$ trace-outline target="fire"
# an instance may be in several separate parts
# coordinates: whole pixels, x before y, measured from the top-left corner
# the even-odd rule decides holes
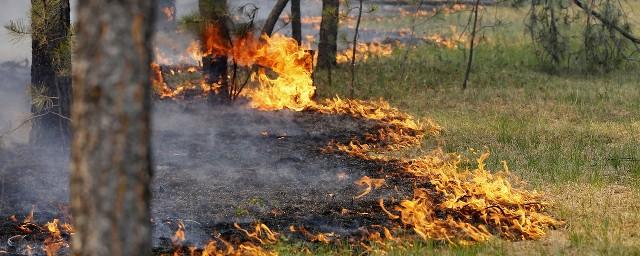
[[[451,37],[447,38],[438,33],[422,37],[424,41],[430,42],[438,46],[447,48],[452,49],[456,48],[465,47],[466,43],[467,43],[466,38],[461,35],[456,37],[457,31],[457,26],[450,26],[450,31]]]
[[[250,77],[259,84],[256,88],[248,88],[241,94],[251,100],[251,107],[263,110],[277,110],[286,108],[299,111],[313,104],[311,99],[315,92],[315,88],[312,84],[311,75],[312,70],[305,64],[310,57],[308,53],[298,45],[294,39],[280,35],[255,37],[250,33],[241,37],[233,38],[230,43],[220,38],[220,34],[214,26],[208,26],[205,32],[204,50],[202,55],[226,56],[239,65],[250,67],[257,67],[257,72]]]
[[[361,193],[359,195],[355,196],[355,200],[362,197],[368,194],[372,191],[373,188],[379,188],[383,186],[386,180],[382,179],[377,179],[371,178],[367,176],[363,177],[354,183],[361,186],[365,186],[365,190]]]
[[[375,57],[389,56],[394,52],[391,44],[385,44],[374,42],[370,43],[357,43],[356,48],[356,61],[366,61],[370,58]],[[339,52],[336,57],[336,61],[339,63],[347,63],[351,62],[352,54],[352,50],[353,49],[349,48]]]
[[[178,222],[178,227],[172,239],[174,246],[173,255],[209,256],[228,255],[247,255],[270,256],[274,256],[278,254],[267,250],[261,246],[266,245],[273,244],[278,241],[278,234],[272,231],[265,225],[260,223],[256,224],[253,231],[249,231],[241,227],[237,224],[233,224],[235,228],[244,234],[249,241],[244,242],[238,245],[234,245],[227,241],[221,238],[217,238],[208,242],[208,243],[204,248],[200,249],[193,247],[188,247],[188,255],[183,250],[183,243],[186,239],[185,232],[185,227],[182,222]]]
[[[204,31],[204,41],[189,46],[191,57],[198,58],[205,56],[226,56],[236,64],[245,67],[252,72],[251,79],[258,86],[243,90],[241,95],[249,99],[251,107],[262,110],[273,110],[288,109],[296,111],[305,110],[334,115],[339,114],[376,122],[376,127],[359,138],[355,138],[350,141],[333,141],[324,148],[323,152],[339,152],[363,159],[393,164],[400,167],[400,171],[425,185],[416,185],[412,198],[406,198],[396,205],[387,206],[380,200],[380,209],[398,223],[398,227],[410,227],[423,239],[445,241],[462,244],[484,241],[496,236],[511,240],[538,239],[545,235],[545,229],[563,224],[544,212],[544,203],[540,194],[522,189],[514,188],[508,180],[508,171],[493,173],[486,169],[487,153],[480,156],[475,169],[469,170],[461,165],[461,156],[455,153],[445,153],[439,148],[425,154],[413,157],[400,157],[392,153],[404,149],[419,149],[426,135],[437,136],[442,128],[430,120],[419,122],[410,115],[391,106],[385,100],[369,101],[335,98],[317,102],[312,100],[315,90],[311,79],[310,56],[292,39],[280,35],[256,37],[251,33],[224,41],[213,25]],[[204,249],[202,255],[230,254],[255,254],[270,255],[259,246],[275,242],[278,236],[264,225],[259,225],[251,232],[235,226],[253,242],[244,243],[235,247],[223,240],[213,241]],[[375,179],[364,177],[355,183],[366,187],[364,191],[354,197],[359,198],[384,185],[384,179]],[[161,72],[157,79],[159,91],[170,97],[177,95],[182,87],[164,92],[165,85]],[[326,242],[331,241],[332,234],[308,235],[303,228],[297,229],[313,241]],[[446,47],[458,46],[461,41],[447,40],[438,35],[429,39]],[[374,46],[374,50],[386,54],[387,50],[381,46]],[[185,235],[176,233],[177,241],[182,242]],[[393,237],[389,230],[385,228],[385,237]]]
[[[54,219],[53,221],[49,222],[45,225],[49,233],[49,237],[46,238],[44,242],[44,250],[48,256],[53,256],[57,254],[55,253],[63,247],[67,245],[62,236],[61,232],[59,228],[59,219]]]
[[[390,107],[371,108],[363,107],[364,103],[357,103],[348,109],[349,104],[338,104],[336,108],[329,108],[335,112],[348,112],[351,116],[377,120],[387,126],[378,133],[372,133],[362,141],[355,139],[346,144],[333,142],[324,151],[337,151],[368,160],[390,162],[400,165],[403,172],[410,174],[417,180],[428,182],[431,186],[415,188],[413,198],[404,200],[390,211],[381,199],[379,203],[382,210],[392,219],[397,219],[404,225],[408,225],[421,237],[426,240],[442,240],[454,243],[467,244],[479,241],[485,241],[496,235],[511,240],[540,239],[545,233],[545,228],[557,226],[563,224],[543,212],[545,205],[542,201],[541,195],[527,190],[513,188],[507,178],[509,174],[505,164],[505,170],[500,173],[492,173],[486,169],[485,162],[489,154],[482,154],[477,161],[477,168],[473,170],[462,169],[460,165],[461,157],[454,153],[447,154],[438,149],[416,158],[394,157],[388,153],[404,147],[416,147],[421,145],[422,137],[427,131],[436,136],[441,128],[428,122],[423,126],[418,125],[411,117]],[[358,197],[366,195],[375,185],[368,176],[356,182],[368,187]]]

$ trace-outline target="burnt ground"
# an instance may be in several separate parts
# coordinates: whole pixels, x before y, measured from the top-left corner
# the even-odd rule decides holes
[[[331,141],[347,142],[353,137],[359,137],[369,130],[375,129],[376,123],[347,116],[285,111],[263,112],[240,106],[212,108],[203,103],[158,102],[154,107],[153,141],[155,172],[152,187],[152,212],[154,231],[154,244],[159,252],[171,248],[170,238],[176,230],[178,221],[182,221],[186,228],[187,243],[203,247],[215,231],[231,237],[239,235],[232,223],[238,223],[246,228],[257,222],[264,223],[275,231],[286,234],[290,225],[303,226],[312,233],[332,232],[341,237],[356,236],[364,233],[361,227],[387,223],[389,218],[380,211],[377,200],[384,197],[387,204],[411,196],[412,180],[396,173],[394,165],[368,161],[342,154],[324,153],[320,150]],[[6,242],[9,237],[25,233],[17,229],[18,224],[6,217],[15,214],[20,221],[35,204],[35,219],[42,224],[53,218],[64,218],[68,200],[68,155],[57,149],[35,149],[22,146],[14,146],[0,151],[0,217],[0,251],[19,252],[25,245],[11,246]],[[353,183],[364,176],[387,179],[385,186],[361,198],[353,198],[365,189]],[[24,243],[38,241],[38,236],[32,235],[24,239]],[[294,238],[301,235],[289,234]]]

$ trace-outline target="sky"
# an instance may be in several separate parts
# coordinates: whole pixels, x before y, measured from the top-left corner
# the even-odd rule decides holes
[[[30,1],[26,0],[0,0],[0,24],[2,27],[0,33],[0,62],[11,60],[23,60],[26,58],[30,59],[30,40],[23,40],[19,42],[13,42],[10,37],[4,26],[8,24],[10,20],[18,20],[23,19],[24,21],[27,17]]]

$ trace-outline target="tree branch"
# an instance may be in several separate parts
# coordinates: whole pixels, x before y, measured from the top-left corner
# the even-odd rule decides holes
[[[589,8],[588,7],[585,3],[580,0],[573,0],[574,3],[579,7],[590,14],[591,15],[595,17],[608,27],[612,28],[617,31],[626,38],[636,44],[640,44],[640,38],[639,38],[628,31],[626,30],[609,20],[601,14]]]
[[[273,8],[265,22],[265,23],[261,31],[261,34],[265,34],[270,37],[272,33],[276,23],[278,20],[280,15],[284,9],[288,2],[288,0],[278,0],[278,1]]]

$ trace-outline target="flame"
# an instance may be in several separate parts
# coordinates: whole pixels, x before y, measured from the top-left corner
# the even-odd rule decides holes
[[[508,171],[493,173],[487,170],[484,163],[489,154],[482,154],[477,161],[477,167],[471,171],[460,166],[461,155],[453,153],[445,153],[439,148],[425,154],[414,157],[400,157],[390,152],[420,147],[426,135],[438,136],[442,128],[430,120],[419,122],[410,115],[391,106],[385,100],[367,101],[336,98],[315,102],[311,99],[316,90],[312,83],[309,56],[294,40],[280,35],[255,37],[253,33],[223,41],[214,25],[206,28],[200,48],[190,46],[190,54],[196,58],[203,56],[226,56],[239,65],[250,68],[254,72],[251,78],[258,86],[243,91],[242,95],[250,99],[250,107],[262,110],[272,110],[289,109],[297,111],[304,110],[327,114],[339,114],[377,122],[375,129],[349,141],[333,141],[324,148],[323,152],[340,152],[364,159],[392,164],[421,183],[430,185],[415,185],[413,196],[387,208],[382,200],[379,201],[381,209],[400,226],[411,227],[422,239],[447,241],[453,243],[465,244],[487,240],[494,236],[512,240],[537,239],[545,235],[545,229],[563,224],[544,212],[544,204],[540,194],[512,187],[508,179]],[[223,240],[213,241],[207,245],[202,255],[232,254],[236,255],[244,253],[270,255],[260,245],[275,242],[277,235],[260,223],[252,233],[237,226],[252,242],[243,243],[235,247]],[[384,179],[373,179],[364,177],[355,183],[366,187],[356,198],[364,197],[373,189],[384,185]],[[333,234],[310,234],[302,227],[297,229],[312,241],[327,242],[332,240]],[[439,35],[434,35],[432,40],[446,47],[453,47],[461,42],[446,41]],[[164,82],[161,75],[157,82],[162,92]],[[170,97],[174,97],[180,88],[170,92]],[[387,229],[385,237],[393,237]],[[385,48],[379,47],[376,51],[385,52]],[[218,247],[223,244],[224,250]]]
[[[62,237],[61,232],[59,228],[59,219],[54,219],[53,221],[49,222],[45,225],[49,233],[49,237],[45,238],[43,248],[47,256],[55,256],[57,252],[63,247],[67,245]]]
[[[242,94],[251,100],[251,107],[263,110],[277,110],[286,108],[299,111],[313,104],[311,99],[315,92],[315,88],[312,84],[311,75],[312,71],[308,64],[309,54],[297,44],[296,40],[280,35],[275,35],[271,37],[264,35],[259,38],[254,37],[251,33],[235,38],[228,42],[222,39],[220,34],[215,26],[208,26],[204,32],[203,55],[226,56],[234,61],[239,65],[258,67],[258,71],[252,76],[252,80],[258,82],[258,87],[245,90]]]
[[[364,176],[354,183],[361,186],[365,186],[365,190],[355,197],[355,199],[361,198],[362,197],[370,193],[373,188],[379,188],[383,186],[385,182],[385,179],[377,179],[371,178],[367,176]]]
[[[370,58],[375,57],[390,56],[393,52],[392,45],[379,43],[378,42],[364,43],[359,42],[356,46],[356,61],[366,61]],[[351,61],[353,48],[349,48],[339,52],[336,56],[336,61],[339,63],[350,63]]]
[[[219,238],[209,241],[205,247],[200,250],[192,246],[188,248],[188,255],[195,256],[200,256],[241,255],[275,256],[277,253],[269,251],[263,248],[262,245],[272,244],[278,241],[278,235],[265,225],[260,223],[256,224],[253,231],[251,232],[241,227],[236,223],[234,227],[245,235],[246,238],[252,241],[247,241],[235,246],[223,239]],[[186,239],[184,223],[180,221],[178,223],[178,227],[171,241],[174,243],[174,249],[171,255],[185,255],[183,248],[183,243]],[[257,243],[251,242],[256,240]]]
[[[397,219],[404,225],[408,225],[421,237],[426,240],[443,240],[453,243],[466,244],[489,239],[495,234],[510,240],[540,239],[545,233],[545,228],[562,225],[561,221],[556,220],[543,212],[545,205],[542,201],[541,195],[534,192],[513,188],[507,178],[509,174],[507,168],[501,173],[492,173],[486,170],[485,162],[490,153],[483,153],[477,160],[477,168],[472,171],[460,168],[460,155],[454,153],[446,154],[438,149],[416,158],[393,157],[388,152],[411,146],[416,147],[421,145],[421,139],[427,131],[436,136],[441,128],[428,122],[423,126],[413,121],[411,117],[390,107],[375,108],[364,103],[354,103],[351,108],[346,108],[350,104],[338,103],[336,107],[328,109],[335,112],[345,112],[351,115],[379,121],[388,126],[376,134],[372,133],[365,137],[365,142],[355,139],[346,144],[334,142],[327,146],[326,151],[337,151],[368,160],[397,163],[403,172],[413,175],[415,179],[427,182],[432,186],[414,188],[413,198],[403,200],[393,208],[397,213],[389,211],[381,198],[379,204],[383,212],[387,213],[390,219]],[[356,183],[369,187],[357,197],[363,196],[370,192],[373,183],[367,176]],[[389,147],[388,143],[402,145]]]

